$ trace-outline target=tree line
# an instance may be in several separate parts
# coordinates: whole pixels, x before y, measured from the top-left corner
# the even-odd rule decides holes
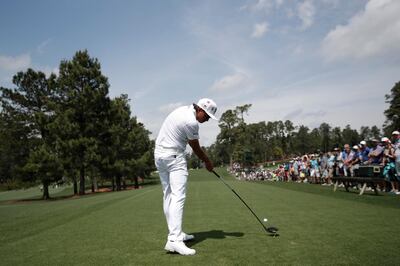
[[[96,189],[99,180],[110,180],[114,189],[121,190],[128,178],[138,185],[138,177],[147,177],[153,169],[153,158],[152,151],[155,143],[149,137],[150,132],[131,114],[128,96],[124,95],[110,99],[108,79],[102,73],[99,61],[95,58],[91,58],[86,50],[76,52],[71,60],[61,60],[59,67],[59,75],[52,74],[47,77],[43,72],[30,69],[24,72],[18,72],[13,78],[14,88],[0,87],[0,183],[12,186],[16,184],[31,184],[43,183],[43,199],[49,198],[49,185],[56,182],[72,181],[75,194],[85,194],[87,180],[91,180],[92,190]]]
[[[362,140],[379,139],[383,136],[391,136],[391,132],[400,129],[400,82],[398,82],[385,97],[386,101],[389,105],[388,109],[384,111],[386,119],[382,129],[375,126],[361,126],[360,130],[353,129],[349,124],[343,128],[332,126],[327,123],[321,123],[319,127],[312,129],[306,126],[302,125],[295,126],[292,121],[288,120],[284,121],[263,121],[256,123],[246,123],[243,116],[248,113],[252,104],[246,104],[231,110],[226,110],[221,116],[219,123],[220,132],[217,136],[216,142],[208,148],[208,152],[214,161],[221,165],[237,162],[248,164],[259,163],[274,160],[279,160],[309,153],[324,152],[332,151],[336,147],[342,148],[344,144],[356,145]],[[191,165],[195,167],[200,163],[193,156],[191,159]]]

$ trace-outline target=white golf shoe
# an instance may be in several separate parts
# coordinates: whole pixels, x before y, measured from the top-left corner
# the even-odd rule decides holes
[[[167,241],[167,242],[164,249],[170,252],[176,252],[182,255],[195,255],[196,251],[193,249],[188,248],[184,243],[183,241]]]
[[[183,241],[189,241],[194,239],[195,238],[194,235],[187,234],[183,232],[182,231],[183,237]]]

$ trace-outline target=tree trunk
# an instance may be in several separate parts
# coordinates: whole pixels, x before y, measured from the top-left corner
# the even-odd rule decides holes
[[[84,195],[85,193],[85,171],[84,167],[81,167],[80,172],[80,186],[79,195]]]
[[[98,191],[97,177],[95,176],[94,175],[91,179],[91,190],[93,193],[97,191]]]
[[[115,191],[115,177],[112,177],[112,191]]]
[[[134,188],[137,189],[139,188],[138,180],[138,176],[135,176],[134,179]]]
[[[94,190],[97,191],[98,191],[98,186],[97,177],[93,177],[94,181]]]
[[[49,193],[49,188],[48,190],[49,185],[47,181],[43,181],[43,200],[48,200],[50,198]]]
[[[95,184],[95,177],[92,177],[91,180],[91,190],[93,194],[95,191],[94,182]]]
[[[74,195],[77,195],[78,193],[78,186],[77,181],[75,176],[73,179],[73,183]]]
[[[126,182],[126,178],[124,177],[123,176],[122,181],[123,188],[125,191],[127,187]]]
[[[121,189],[121,176],[119,175],[116,176],[116,181],[117,191],[120,191]]]

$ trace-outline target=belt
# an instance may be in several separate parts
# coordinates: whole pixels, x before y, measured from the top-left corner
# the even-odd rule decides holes
[[[166,152],[179,154],[184,153],[184,150],[178,148],[170,147],[166,147],[158,145],[156,145],[155,150],[162,152]]]

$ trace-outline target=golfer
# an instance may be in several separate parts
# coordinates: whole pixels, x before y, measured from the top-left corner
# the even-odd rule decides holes
[[[217,120],[215,116],[217,109],[216,103],[210,99],[205,98],[199,100],[197,104],[193,104],[188,106],[183,106],[178,108],[168,115],[163,124],[156,140],[155,151],[155,164],[159,173],[163,191],[163,208],[167,223],[169,232],[165,250],[172,252],[176,252],[182,255],[194,255],[196,250],[188,248],[183,241],[191,240],[195,236],[185,234],[182,230],[183,207],[186,195],[186,186],[188,174],[187,168],[187,164],[184,152],[188,142],[193,151],[204,163],[208,171],[213,171],[213,164],[200,146],[199,141],[199,123],[203,123],[207,121],[211,118]]]

